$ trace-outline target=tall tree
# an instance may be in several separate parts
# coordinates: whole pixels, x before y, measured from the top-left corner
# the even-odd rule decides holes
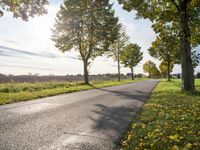
[[[56,42],[55,46],[59,48],[59,50],[63,52],[72,50],[73,49],[78,51],[83,62],[84,74],[84,79],[86,84],[90,83],[89,82],[88,66],[90,62],[96,57],[103,54],[107,50],[109,46],[115,39],[117,35],[118,28],[117,24],[118,22],[118,18],[114,17],[114,12],[110,3],[109,5],[109,0],[65,0],[63,5],[61,5],[60,10],[57,14],[56,22],[55,26],[53,30],[53,35],[52,40]]]
[[[143,53],[139,50],[141,50],[141,47],[136,44],[131,44],[127,45],[124,49],[121,54],[121,58],[120,58],[122,63],[123,63],[125,67],[129,67],[131,70],[132,76],[132,80],[134,80],[134,76],[133,69],[143,58]]]
[[[171,72],[172,72],[174,65],[172,64],[170,64],[170,69],[168,63],[163,61],[162,61],[160,65],[159,66],[159,67],[162,77],[166,78],[167,77],[168,77],[168,81],[170,81],[170,77],[169,77]]]
[[[5,11],[12,12],[14,17],[16,18],[19,17],[26,21],[27,21],[29,16],[32,17],[34,17],[34,15],[41,15],[45,13],[47,13],[47,11],[44,6],[49,3],[48,2],[47,0],[1,0],[0,3],[0,16],[3,16]]]
[[[156,68],[156,64],[149,60],[150,61],[148,61],[143,64],[143,68],[144,72],[149,74],[149,78],[159,78],[160,77],[160,73],[157,67]]]
[[[178,48],[178,40],[175,33],[174,35],[171,30],[169,28],[165,30],[163,28],[163,32],[158,36],[154,42],[152,42],[152,45],[148,50],[151,56],[160,60],[166,63],[167,67],[167,73],[168,81],[170,81],[170,79],[171,65],[175,64],[179,64],[180,62],[180,50]]]
[[[124,8],[128,10],[128,11],[135,10],[137,11],[137,15],[138,17],[149,18],[152,22],[158,26],[160,26],[160,30],[162,30],[162,28],[161,28],[163,24],[170,24],[178,30],[179,36],[180,47],[181,55],[182,73],[183,85],[183,89],[187,91],[193,91],[194,89],[194,71],[192,63],[191,50],[191,44],[192,42],[198,45],[200,42],[200,27],[199,29],[200,23],[200,1],[198,0],[167,0],[163,1],[153,0],[141,0],[143,1],[135,0],[118,0],[119,2],[124,4]]]
[[[117,62],[118,68],[118,81],[120,81],[120,56],[123,49],[128,43],[129,38],[124,27],[120,24],[119,25],[119,34],[117,36],[116,40],[110,45],[108,53],[107,52],[108,57],[112,57],[114,60],[115,61]]]

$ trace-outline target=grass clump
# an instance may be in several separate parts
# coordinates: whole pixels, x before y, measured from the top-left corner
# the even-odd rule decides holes
[[[131,128],[122,144],[122,148],[125,150],[142,150],[146,149],[159,150],[189,150],[191,149],[196,150],[200,150],[200,97],[198,94],[194,95],[182,92],[180,88],[181,84],[181,80],[174,80],[170,82],[164,81],[160,82],[153,92],[149,100],[145,104],[143,109],[140,113],[134,120],[131,126]],[[196,89],[200,92],[200,81],[199,78],[196,82]]]
[[[61,94],[78,91],[104,87],[113,86],[125,84],[140,81],[145,79],[138,79],[133,81],[131,80],[122,80],[121,82],[115,81],[93,81],[90,85],[86,85],[80,82],[48,82],[28,83],[14,83],[0,84],[0,105],[15,102],[22,101],[39,98]]]

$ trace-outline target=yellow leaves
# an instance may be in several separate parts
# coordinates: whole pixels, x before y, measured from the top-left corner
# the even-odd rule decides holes
[[[150,145],[151,149],[155,144],[153,143],[151,143]]]
[[[188,134],[192,134],[192,131],[187,131]]]
[[[127,141],[130,141],[132,137],[132,135],[130,133],[127,138]]]
[[[128,145],[127,141],[123,141],[122,144],[123,147],[128,147]]]
[[[200,131],[198,131],[197,135],[200,136]]]
[[[176,131],[180,131],[184,129],[181,127],[176,127]]]
[[[147,126],[145,124],[141,124],[142,128],[145,128]]]
[[[150,139],[153,135],[151,132],[148,132],[147,135]]]
[[[191,149],[193,145],[190,143],[189,143],[185,146],[190,149]]]
[[[160,129],[156,129],[153,131],[157,132],[160,132]]]
[[[191,6],[195,7],[196,6],[200,3],[199,2],[198,0],[192,0],[191,2]]]
[[[122,142],[122,146],[125,148],[128,148],[129,146],[130,141],[133,139],[133,133],[132,132],[128,132],[127,139]]]
[[[133,129],[138,125],[134,123],[133,122],[132,127]]]
[[[143,129],[146,128],[146,124],[142,123],[137,123],[139,124],[133,123],[132,125],[132,129],[135,129],[136,127],[143,128]]]
[[[142,142],[139,143],[139,147],[142,148],[143,148],[144,144],[143,140]]]
[[[178,134],[176,134],[168,136],[169,139],[174,141],[179,142],[180,141],[179,136]]]
[[[192,114],[195,116],[197,116],[197,113],[195,112]]]
[[[179,150],[179,147],[176,145],[175,145],[170,149],[173,150]]]
[[[195,125],[193,124],[191,125],[192,129]]]

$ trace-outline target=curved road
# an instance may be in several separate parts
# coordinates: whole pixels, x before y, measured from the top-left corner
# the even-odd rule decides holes
[[[77,150],[101,150],[118,149],[120,141],[129,128],[131,120],[138,110],[142,107],[152,90],[159,81],[157,80],[149,80],[140,82],[117,86],[78,92],[34,100],[32,101],[22,102],[0,106],[0,150]]]

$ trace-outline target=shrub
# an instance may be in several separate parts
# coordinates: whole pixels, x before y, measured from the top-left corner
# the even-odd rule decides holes
[[[198,72],[196,77],[199,78],[200,78],[200,72]]]

